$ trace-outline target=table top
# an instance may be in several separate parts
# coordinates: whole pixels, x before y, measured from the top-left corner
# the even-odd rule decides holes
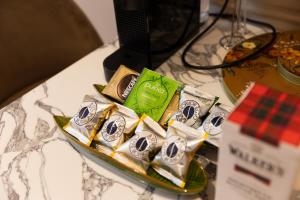
[[[105,84],[105,80],[102,65],[104,58],[113,52],[119,47],[116,43],[104,46],[96,50],[7,106],[0,110],[0,200],[7,200],[28,199],[63,200],[70,199],[74,200],[111,199],[116,199],[120,197],[126,197],[126,199],[195,199],[213,199],[214,183],[213,175],[208,188],[203,194],[195,195],[190,197],[171,194],[140,183],[123,175],[118,171],[101,162],[94,160],[71,146],[61,133],[53,119],[53,115],[59,115],[72,116],[77,110],[85,94],[97,94],[92,84]],[[180,59],[181,51],[179,51],[162,65],[157,71],[184,83],[189,84],[220,97],[220,102],[233,106],[225,93],[221,82],[222,78],[218,70],[206,71],[191,70],[183,67]],[[226,33],[224,24],[219,23],[214,29],[195,45],[188,55],[195,62],[203,64],[216,64],[221,62],[226,52],[218,43],[219,39]],[[260,28],[250,27],[255,32],[261,32]]]

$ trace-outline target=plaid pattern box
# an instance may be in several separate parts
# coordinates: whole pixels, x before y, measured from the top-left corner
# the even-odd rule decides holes
[[[296,97],[274,90],[259,84],[254,84],[229,116],[223,126],[223,136],[220,146],[217,179],[216,196],[216,200],[226,199],[237,200],[300,200],[300,151],[299,147],[300,143],[300,99]]]

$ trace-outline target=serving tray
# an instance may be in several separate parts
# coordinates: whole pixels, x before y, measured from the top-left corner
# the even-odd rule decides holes
[[[158,188],[171,192],[179,194],[189,195],[196,194],[202,192],[205,188],[207,184],[207,174],[201,166],[197,161],[193,160],[190,165],[185,188],[181,188],[175,185],[171,182],[157,173],[157,172],[150,167],[147,172],[147,175],[142,174],[138,173],[119,162],[111,157],[92,148],[84,144],[79,141],[74,137],[66,132],[62,127],[69,122],[70,118],[62,116],[53,116],[57,124],[61,129],[65,137],[69,139],[71,143],[75,143],[80,146],[87,151],[96,158],[104,161],[114,167],[118,169],[122,172],[128,176],[133,178],[145,184],[145,183]]]

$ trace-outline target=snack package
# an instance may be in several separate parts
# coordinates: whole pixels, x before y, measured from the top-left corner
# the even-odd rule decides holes
[[[185,124],[194,128],[196,128],[200,127],[201,123],[201,117],[205,115],[213,105],[218,99],[218,97],[202,92],[197,89],[190,86],[185,86],[183,90],[181,91],[179,103],[179,108],[177,112],[170,118]]]
[[[219,103],[217,103],[211,108],[210,113],[207,117],[203,122],[202,125],[197,129],[201,132],[207,133],[208,134],[208,138],[207,141],[212,144],[218,147],[219,145],[219,141],[222,134],[222,124],[226,116],[228,115],[232,108],[223,104]]]
[[[138,114],[146,114],[156,121],[160,119],[172,98],[177,89],[180,85],[178,82],[165,76],[163,76],[155,72],[148,69],[144,69],[138,81],[128,97],[125,102],[124,105],[134,110]]]
[[[94,139],[96,143],[99,143],[103,145],[111,148],[114,150],[118,148],[125,140],[126,136],[130,135],[134,130],[139,120],[139,118],[137,114],[132,110],[126,107],[119,104],[115,103],[116,106],[112,109],[111,114],[102,127]]]
[[[181,188],[185,188],[186,178],[190,163],[201,144],[207,137],[206,133],[200,134],[197,130],[177,121],[171,121],[168,128],[167,132],[167,136],[165,141],[159,153],[155,157],[151,164],[154,170]]]
[[[86,95],[81,106],[79,110],[71,120],[62,128],[66,131],[73,136],[83,143],[89,146],[96,134],[108,113],[111,108],[113,107],[113,103],[101,95],[93,96]]]
[[[163,144],[164,140],[165,140],[166,134],[165,130],[156,122],[148,116],[144,115],[141,118],[139,123],[135,131],[135,135],[119,147],[113,157],[122,163],[130,167],[136,171],[140,173],[146,174],[146,172],[150,164],[150,161],[154,156],[160,149]]]
[[[165,128],[167,128],[168,124],[168,122],[173,115],[178,111],[179,107],[180,91],[181,90],[177,90],[174,95],[168,106],[163,115],[159,121],[159,124]]]
[[[104,94],[111,97],[119,102],[123,103],[126,99],[138,80],[139,73],[122,65],[118,68],[118,69],[114,74],[111,79],[105,87],[102,92]]]

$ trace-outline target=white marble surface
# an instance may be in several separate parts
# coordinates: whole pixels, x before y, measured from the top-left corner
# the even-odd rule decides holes
[[[206,194],[197,195],[189,197],[176,195],[164,192],[138,182],[121,174],[121,173],[104,163],[94,160],[84,153],[72,147],[61,134],[52,117],[53,114],[71,116],[76,112],[85,94],[96,94],[92,84],[97,83],[105,83],[102,65],[103,59],[118,47],[112,45],[108,45],[93,52],[17,100],[0,110],[0,200],[64,200],[121,199],[138,199],[142,200],[159,199],[198,199]],[[213,94],[220,96],[223,103],[231,105],[231,103],[223,91],[220,81],[221,77],[217,71],[205,72],[188,70],[182,67],[178,53],[157,70],[184,82],[193,85]],[[217,27],[194,48],[190,56],[198,62],[220,62],[226,51],[218,47],[218,38],[224,34],[221,27]]]

